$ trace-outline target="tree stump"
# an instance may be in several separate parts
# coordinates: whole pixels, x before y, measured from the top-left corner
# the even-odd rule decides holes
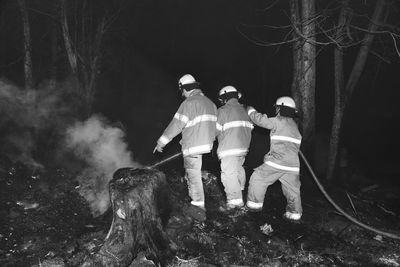
[[[112,224],[103,245],[97,253],[89,259],[88,258],[82,266],[129,266],[136,257],[138,252],[145,251],[146,257],[152,260],[157,264],[164,265],[166,252],[168,252],[169,246],[169,241],[163,229],[168,219],[170,211],[169,188],[166,179],[165,174],[156,170],[146,169],[121,168],[114,173],[113,178],[109,184],[111,204],[113,211],[113,219]]]

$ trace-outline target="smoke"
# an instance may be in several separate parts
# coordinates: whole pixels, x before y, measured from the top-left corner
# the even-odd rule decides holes
[[[140,167],[140,164],[132,160],[132,156],[125,142],[125,133],[120,128],[110,126],[108,122],[100,115],[96,115],[83,122],[79,122],[67,129],[67,147],[73,151],[75,155],[86,162],[87,166],[80,174],[78,179],[80,183],[80,193],[88,202],[91,208],[93,216],[97,216],[102,214],[108,209],[110,201],[109,198],[108,184],[111,179],[113,174],[118,168],[125,167]]]
[[[45,84],[41,85],[37,90],[30,90],[19,87],[3,79],[0,79],[0,145],[1,153],[6,155],[15,161],[20,161],[28,165],[41,166],[36,157],[44,154],[42,150],[50,149],[46,145],[57,143],[61,138],[61,134],[70,120],[74,111],[67,102],[73,94],[71,88],[67,82],[61,85],[56,88]]]
[[[58,165],[69,165],[74,171],[79,173],[78,177],[80,194],[89,202],[93,215],[97,216],[104,213],[109,207],[109,199],[108,184],[115,170],[121,167],[140,167],[138,163],[134,162],[124,139],[126,135],[121,128],[111,126],[107,120],[99,115],[94,116],[83,122],[77,122],[81,100],[74,84],[68,80],[55,86],[43,84],[34,90],[21,88],[5,80],[0,79],[0,153],[6,155],[12,160],[36,167],[43,167],[41,161],[47,164],[54,163]]]

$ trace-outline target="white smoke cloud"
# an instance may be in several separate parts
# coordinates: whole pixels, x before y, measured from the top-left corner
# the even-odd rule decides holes
[[[72,86],[66,82],[60,85],[56,88],[44,84],[35,90],[23,88],[19,87],[4,79],[0,79],[0,145],[1,153],[5,154],[13,160],[22,162],[29,165],[38,166],[42,166],[35,157],[35,154],[43,154],[40,149],[47,149],[44,145],[51,138],[56,139],[60,139],[62,132],[73,116],[74,111],[65,99],[70,99],[73,94]],[[44,139],[46,142],[41,143]]]
[[[94,216],[102,215],[108,208],[110,203],[109,198],[108,184],[111,179],[113,174],[118,168],[125,167],[141,167],[139,163],[133,161],[132,156],[124,139],[126,134],[120,128],[110,126],[106,120],[98,114],[83,122],[79,122],[67,129],[67,145],[78,157],[86,162],[87,166],[79,175],[80,189],[81,195],[88,201]]]
[[[59,84],[55,87],[44,84],[33,90],[19,87],[4,79],[0,79],[0,153],[5,154],[13,160],[36,167],[43,167],[40,160],[51,160],[58,165],[71,163],[74,172],[79,171],[80,192],[89,203],[94,216],[102,214],[109,208],[109,199],[108,184],[115,170],[122,167],[140,167],[140,165],[132,160],[132,156],[125,141],[125,132],[119,128],[110,126],[107,120],[99,115],[94,116],[83,122],[76,122],[80,104],[80,98],[73,83],[68,81]],[[87,168],[82,168],[82,164],[76,164],[75,159],[70,158],[65,152],[65,140],[68,152],[73,152],[74,156],[84,163]]]
[[[12,160],[36,167],[43,167],[41,161],[45,160],[45,164],[49,160],[58,165],[68,164],[73,170],[69,171],[79,172],[80,192],[89,203],[94,216],[102,214],[109,208],[109,199],[108,184],[115,170],[122,167],[140,167],[140,165],[132,160],[132,156],[125,141],[125,133],[120,128],[110,126],[107,120],[99,115],[94,116],[83,122],[75,122],[79,111],[77,107],[81,104],[73,83],[67,81],[60,83],[55,87],[44,84],[33,91],[19,87],[4,79],[0,79],[0,153],[7,155]],[[86,168],[82,168],[82,164],[76,164],[75,160],[65,153],[66,147],[68,152],[73,152],[74,158],[78,158]]]

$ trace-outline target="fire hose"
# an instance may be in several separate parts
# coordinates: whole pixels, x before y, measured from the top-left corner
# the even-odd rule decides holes
[[[320,182],[313,170],[310,164],[304,155],[300,150],[299,152],[301,157],[308,169],[312,177],[323,195],[334,208],[346,218],[357,225],[363,228],[376,233],[380,235],[388,237],[394,239],[400,240],[400,236],[395,234],[383,231],[380,230],[367,225],[359,221],[347,213],[335,203],[333,199],[328,194],[323,186]],[[182,155],[182,151],[172,155],[152,165],[145,167],[150,169],[155,168],[159,166],[177,158]]]
[[[157,167],[168,162],[177,158],[182,155],[182,152],[178,152],[178,153],[172,155],[160,161],[155,163],[152,165],[145,167],[148,169],[156,168]]]
[[[379,230],[363,223],[351,216],[339,207],[328,194],[318,179],[307,159],[301,151],[299,151],[299,153],[302,159],[306,165],[318,187],[324,196],[334,208],[338,211],[345,217],[352,222],[359,226],[363,228],[381,235],[384,236],[395,239],[400,240],[400,236],[399,236],[395,234]]]

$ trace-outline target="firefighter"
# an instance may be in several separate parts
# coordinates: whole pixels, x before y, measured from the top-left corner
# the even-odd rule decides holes
[[[250,178],[247,199],[246,208],[252,211],[262,211],[265,194],[268,186],[279,180],[281,183],[282,191],[287,200],[286,211],[283,216],[290,220],[300,220],[302,213],[302,208],[300,192],[300,184],[299,174],[300,168],[298,152],[301,144],[301,136],[295,119],[297,112],[295,102],[291,97],[284,96],[277,99],[275,106],[276,116],[269,118],[267,115],[259,113],[252,107],[248,107],[248,113],[253,123],[259,126],[270,130],[270,150],[264,157],[264,163],[260,166],[256,168]]]
[[[220,161],[221,173],[221,179],[226,195],[226,204],[221,207],[220,210],[227,211],[244,206],[242,195],[242,190],[244,190],[246,179],[245,171],[243,165],[250,145],[252,129],[254,128],[245,108],[239,101],[241,94],[234,86],[224,86],[219,92],[219,99],[222,105],[218,110],[217,123],[217,133],[218,145],[217,154]]]
[[[205,211],[205,199],[201,173],[202,161],[202,155],[211,152],[216,133],[217,109],[214,103],[204,95],[201,89],[199,89],[199,84],[192,75],[186,74],[179,79],[179,89],[185,99],[181,104],[171,121],[159,139],[153,153],[156,151],[162,152],[164,147],[176,136],[181,133],[182,135],[181,143],[185,172],[185,178],[187,182],[189,195],[191,198],[191,204]]]

